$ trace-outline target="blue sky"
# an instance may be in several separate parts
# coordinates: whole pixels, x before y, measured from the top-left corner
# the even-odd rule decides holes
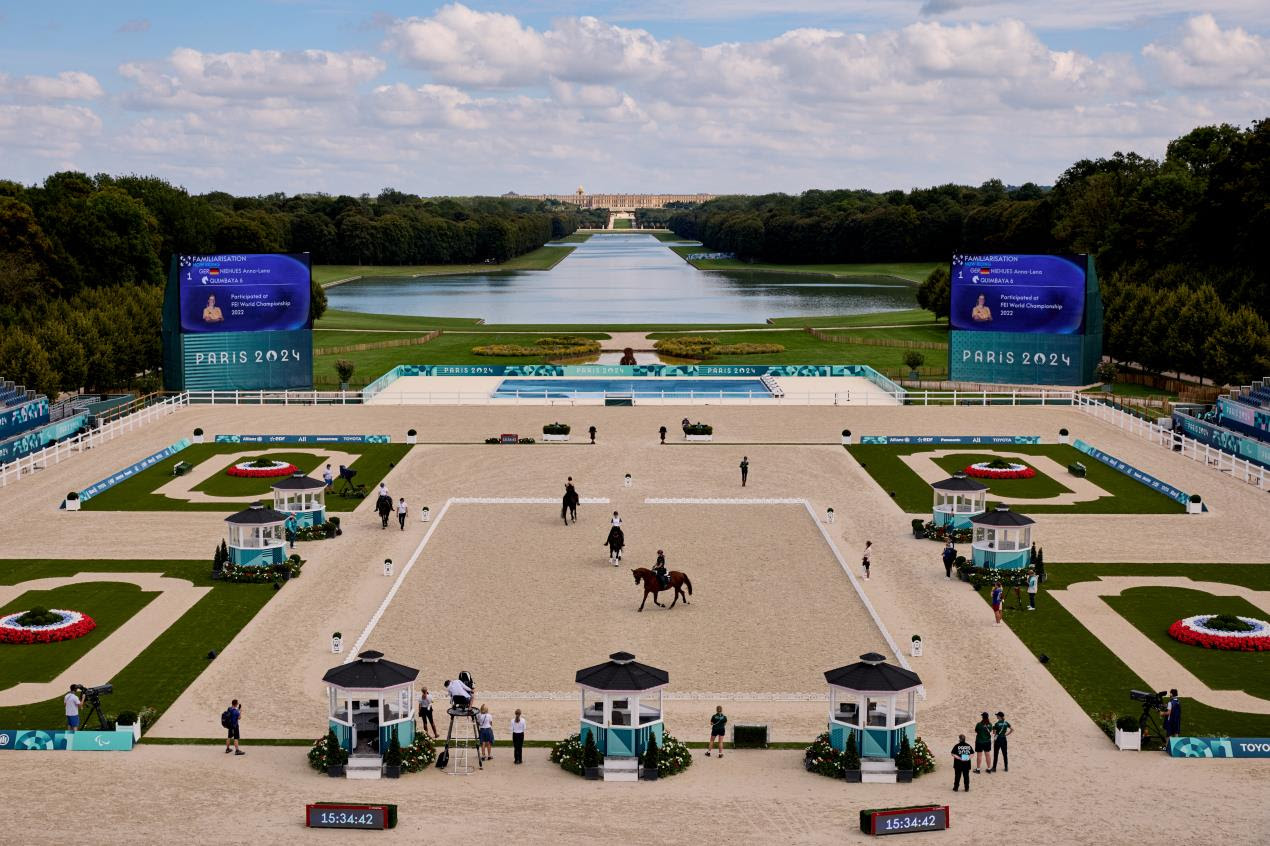
[[[1025,0],[789,0],[779,5],[751,0],[478,3],[458,4],[277,0],[272,2],[0,4],[0,177],[33,182],[58,169],[154,173],[195,190],[375,192],[386,185],[426,194],[567,191],[579,183],[597,191],[796,191],[811,187],[905,188],[951,181],[1051,182],[1072,160],[1127,149],[1160,156],[1168,139],[1207,122],[1247,123],[1270,115],[1270,4],[1220,0],[1201,9],[1170,0],[1071,0],[1043,5]]]

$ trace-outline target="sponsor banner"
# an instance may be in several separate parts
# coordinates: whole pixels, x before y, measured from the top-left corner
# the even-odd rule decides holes
[[[1257,432],[1270,434],[1270,413],[1264,409],[1256,408],[1224,397],[1218,399],[1218,410],[1223,421],[1233,421],[1241,424]]]
[[[1175,411],[1172,416],[1173,429],[1200,442],[1264,467],[1270,467],[1270,443],[1238,435],[1228,430],[1200,420],[1192,416]]]
[[[84,412],[0,443],[0,464],[15,460],[31,453],[37,452],[53,443],[78,433],[87,424],[88,414]]]
[[[81,502],[88,500],[140,472],[158,463],[188,447],[191,442],[187,439],[183,439],[117,472],[79,492],[79,498]]]
[[[183,388],[187,390],[262,390],[303,389],[312,387],[312,331],[305,329],[287,331],[234,332],[226,333],[181,335],[180,340],[182,371],[184,375]]]
[[[598,378],[607,377],[629,378],[634,377],[707,377],[711,378],[776,376],[801,377],[857,376],[868,378],[874,371],[866,366],[854,365],[667,365],[658,364],[637,365],[400,365],[396,376],[454,376]]]
[[[931,444],[935,445],[946,444],[960,445],[965,444],[988,444],[995,445],[1040,444],[1040,436],[905,436],[865,435],[860,438],[860,444],[886,445],[891,444]]]
[[[1169,754],[1173,757],[1196,758],[1270,758],[1270,738],[1185,737],[1169,737]]]
[[[84,730],[73,732],[58,730],[0,730],[0,750],[31,751],[130,751],[134,744],[134,733],[130,730],[102,731]]]
[[[379,443],[390,443],[390,435],[379,435],[216,435],[214,439],[215,443],[364,443],[368,444]]]
[[[0,407],[0,441],[22,433],[47,423],[49,419],[50,409],[47,397],[42,396],[35,399],[14,406]]]
[[[1076,449],[1105,464],[1139,482],[1180,503],[1185,504],[1189,503],[1189,494],[1144,472],[1077,438],[1073,444]]]

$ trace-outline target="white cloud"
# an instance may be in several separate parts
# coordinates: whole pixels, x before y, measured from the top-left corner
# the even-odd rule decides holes
[[[1181,37],[1175,45],[1150,43],[1141,52],[1157,65],[1163,78],[1170,84],[1184,88],[1218,88],[1250,83],[1264,86],[1270,83],[1270,40],[1248,32],[1238,26],[1224,31],[1210,13],[1190,18],[1184,25]]]
[[[510,15],[475,11],[459,3],[443,7],[431,18],[408,18],[389,25],[385,48],[395,52],[408,62],[431,71],[438,80],[455,84],[467,84],[492,87],[514,87],[531,84],[541,79],[547,50],[542,36]]]
[[[25,98],[44,100],[71,100],[94,99],[103,96],[104,92],[98,80],[90,74],[76,71],[64,71],[55,76],[30,75],[19,78],[10,78],[0,73],[0,94],[7,94]]]
[[[459,89],[449,86],[430,84],[413,88],[401,83],[375,87],[368,100],[368,110],[374,120],[386,126],[399,127],[449,127],[461,129],[479,129],[489,125],[472,97]]]
[[[75,155],[82,150],[86,141],[100,132],[103,124],[95,112],[83,106],[9,105],[0,104],[0,145],[11,154],[18,149],[42,159],[64,159]]]

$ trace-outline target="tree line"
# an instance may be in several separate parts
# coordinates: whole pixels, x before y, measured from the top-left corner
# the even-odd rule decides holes
[[[237,197],[220,191],[196,196],[157,177],[96,175],[62,171],[31,187],[0,179],[0,375],[50,396],[82,388],[157,387],[161,355],[159,338],[162,292],[170,256],[183,253],[310,252],[313,264],[390,265],[502,262],[586,226],[603,225],[604,211],[584,211],[555,202],[512,197],[424,198],[387,188],[376,196],[283,195]],[[325,308],[325,297],[315,284],[312,313],[316,319]]]
[[[800,195],[728,196],[670,216],[669,227],[678,234],[749,260],[782,263],[857,263],[947,260],[954,252],[1085,253],[1095,256],[1106,305],[1106,351],[1111,356],[1158,372],[1173,371],[1237,381],[1270,375],[1270,250],[1270,118],[1243,128],[1227,125],[1200,127],[1170,142],[1160,161],[1129,152],[1075,162],[1048,188],[1030,183],[1011,188],[994,179],[977,187],[952,185],[881,193],[855,190],[808,191]],[[947,273],[935,273],[919,293],[919,303],[941,316],[947,315]],[[1173,326],[1203,312],[1207,336]]]

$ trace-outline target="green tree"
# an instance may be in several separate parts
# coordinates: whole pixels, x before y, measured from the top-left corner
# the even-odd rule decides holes
[[[60,376],[53,368],[45,350],[32,335],[22,329],[7,329],[0,338],[0,372],[4,377],[40,394],[56,399],[59,393]]]
[[[1212,365],[1208,341],[1229,318],[1225,307],[1212,286],[1205,284],[1196,289],[1177,292],[1182,304],[1176,318],[1169,328],[1168,338],[1176,370],[1183,370],[1201,378],[1211,375]]]
[[[936,322],[941,318],[947,318],[950,313],[950,302],[951,292],[949,267],[941,265],[931,271],[918,288],[916,296],[918,304],[921,308],[934,312]]]
[[[1252,380],[1270,375],[1270,325],[1249,306],[1243,305],[1229,314],[1221,326],[1214,332],[1206,346],[1214,377],[1220,382],[1239,385],[1246,384]]]
[[[35,331],[35,338],[46,353],[51,367],[59,376],[58,387],[64,392],[75,392],[84,386],[87,376],[87,357],[81,340],[72,335],[66,324],[60,321],[47,321],[38,325]]]

